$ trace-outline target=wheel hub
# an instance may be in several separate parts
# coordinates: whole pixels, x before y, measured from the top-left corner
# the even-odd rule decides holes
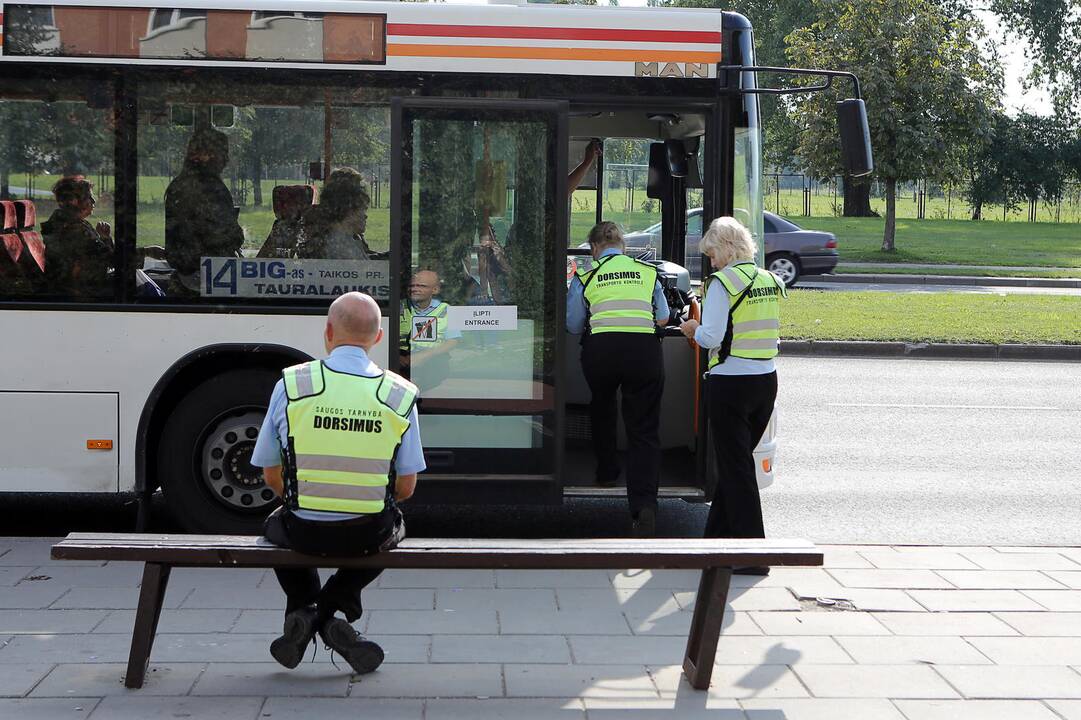
[[[221,418],[208,431],[202,453],[202,477],[214,499],[235,510],[239,509],[254,511],[264,508],[275,500],[275,495],[264,483],[262,469],[251,465],[251,458],[263,416],[263,411],[248,410]]]

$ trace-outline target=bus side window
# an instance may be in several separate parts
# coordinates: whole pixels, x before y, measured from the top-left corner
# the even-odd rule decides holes
[[[61,78],[0,78],[0,127],[6,128],[3,167],[0,179],[3,225],[0,229],[0,299],[12,300],[33,298],[61,301],[113,301],[115,253],[112,237],[113,206],[112,169],[114,146],[112,103],[113,90],[109,82],[95,77],[91,82],[74,71]]]

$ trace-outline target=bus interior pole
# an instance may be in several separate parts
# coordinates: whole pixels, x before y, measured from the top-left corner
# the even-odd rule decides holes
[[[329,89],[325,91],[324,100],[324,161],[323,178],[324,184],[330,174],[332,166],[332,127],[333,123],[331,101],[331,93]]]

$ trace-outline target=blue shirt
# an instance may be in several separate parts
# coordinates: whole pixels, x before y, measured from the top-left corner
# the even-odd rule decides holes
[[[566,326],[568,331],[575,334],[580,334],[584,332],[588,316],[588,310],[584,295],[584,287],[577,274],[572,279],[568,290],[567,301]],[[665,320],[669,317],[670,311],[661,286],[658,280],[654,288],[652,299],[654,310],[654,317],[656,321]],[[623,253],[618,248],[609,248],[601,252],[600,258]]]
[[[287,442],[288,430],[286,415],[287,400],[283,381],[279,379],[273,390],[267,412],[252,454],[251,464],[258,467],[272,467],[282,465],[281,452],[282,443]],[[426,469],[421,442],[417,410],[414,405],[409,418],[410,426],[403,436],[395,461],[395,469],[398,476],[419,473]],[[336,347],[324,361],[327,367],[333,371],[369,377],[379,376],[382,372],[361,347],[344,345]],[[301,517],[317,520],[338,520],[353,516],[345,513],[328,513],[319,511],[299,510],[296,514]]]
[[[713,289],[706,293],[702,311],[702,323],[695,331],[694,340],[703,349],[712,349],[722,345],[727,329],[731,300],[727,291],[719,281],[713,279],[710,283]],[[709,370],[709,374],[724,375],[749,375],[766,374],[776,371],[774,359],[761,360],[730,356]],[[726,267],[735,268],[734,263]]]

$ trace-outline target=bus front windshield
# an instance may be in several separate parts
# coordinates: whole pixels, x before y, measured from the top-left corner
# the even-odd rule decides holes
[[[764,265],[763,208],[761,182],[761,138],[757,95],[744,93],[742,113],[737,113],[737,122],[733,130],[733,215],[750,229],[758,248],[757,261]],[[755,87],[754,73],[744,73],[743,88]]]

